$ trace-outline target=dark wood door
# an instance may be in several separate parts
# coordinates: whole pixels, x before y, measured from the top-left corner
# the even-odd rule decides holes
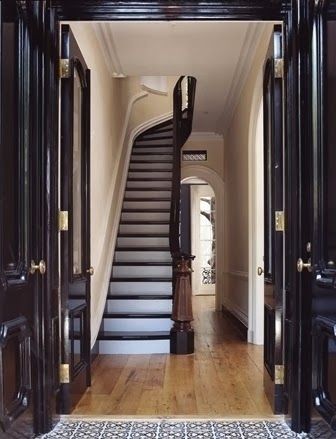
[[[282,317],[283,301],[282,293],[283,285],[283,239],[284,235],[283,192],[283,101],[282,30],[281,26],[275,26],[264,69],[263,94],[264,124],[264,259],[264,369],[264,382],[265,390],[274,412],[278,414],[284,412],[283,401]]]
[[[336,278],[336,122],[336,1],[331,1],[317,7],[314,19],[313,46],[313,73],[314,93],[312,97],[313,103],[313,119],[315,123],[313,142],[312,165],[312,190],[311,194],[312,214],[312,231],[310,249],[303,258],[305,263],[310,264],[306,268],[312,283],[312,329],[313,419],[316,420],[316,415],[321,416],[336,432]],[[313,424],[314,431],[318,430],[317,426]]]
[[[62,364],[63,376],[61,411],[69,414],[74,405],[90,383],[90,277],[93,273],[90,263],[90,71],[87,66],[69,26],[63,24],[61,30],[63,74],[61,81],[61,210],[64,220],[63,229],[61,233],[61,261],[62,345]]]
[[[49,430],[55,410],[54,403],[58,385],[58,334],[52,332],[52,324],[57,329],[58,299],[58,275],[54,268],[57,261],[57,246],[51,249],[52,237],[57,236],[57,230],[51,231],[55,214],[51,191],[52,177],[48,172],[50,161],[54,156],[50,147],[55,145],[53,136],[56,132],[51,115],[51,107],[46,103],[54,91],[52,84],[55,74],[54,66],[55,59],[52,51],[54,24],[52,11],[47,10],[45,2],[15,1],[5,0],[0,2],[1,27],[1,94],[0,231],[0,437],[30,437],[33,431],[39,433]],[[43,45],[44,29],[41,23],[49,23],[49,39]],[[43,87],[46,81],[50,88],[46,94]],[[42,114],[50,118],[48,123],[42,118]],[[47,130],[50,138],[44,138]]]

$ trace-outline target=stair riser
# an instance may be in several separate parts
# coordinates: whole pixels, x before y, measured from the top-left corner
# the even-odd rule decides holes
[[[171,181],[159,181],[161,180],[155,181],[143,181],[139,180],[141,181],[128,181],[127,184],[126,188],[128,189],[135,188],[152,188],[153,186],[163,188],[171,189],[172,183]]]
[[[138,224],[131,225],[121,224],[119,230],[120,233],[139,233],[143,234],[160,233],[169,233],[169,224],[163,225],[157,224],[159,225],[150,225],[142,224],[136,225]]]
[[[112,273],[113,277],[149,277],[153,278],[162,277],[172,277],[172,266],[114,266]]]
[[[115,251],[115,262],[155,262],[161,261],[166,262],[171,262],[171,255],[169,251]]]
[[[169,221],[169,212],[141,212],[135,211],[137,212],[123,212],[121,217],[123,221],[132,220],[132,221],[136,220],[151,221],[160,220]]]
[[[171,198],[171,191],[149,191],[151,190],[136,191],[126,190],[125,195],[126,198],[148,198],[152,199],[159,198]]]
[[[170,206],[171,202],[169,201],[163,201],[150,200],[146,201],[124,201],[123,204],[123,209],[140,209],[138,210],[145,209],[170,209]]]
[[[172,321],[168,318],[128,318],[103,318],[103,330],[106,331],[169,331],[172,326]]]
[[[172,302],[170,299],[162,300],[122,300],[108,299],[106,308],[107,312],[141,312],[145,313],[156,312],[164,312],[171,313],[172,309]]]
[[[172,178],[172,172],[168,171],[150,172],[143,172],[131,171],[131,169],[128,173],[128,177],[133,178],[138,178],[140,179],[145,177],[154,178]]]
[[[99,341],[99,353],[102,354],[165,354],[170,352],[170,340],[142,340],[136,341],[118,340],[104,341]]]
[[[171,163],[173,158],[172,154],[162,155],[158,155],[151,153],[148,154],[138,155],[132,155],[131,157],[131,161],[151,161],[155,162],[166,161],[169,163]]]
[[[145,140],[137,140],[135,143],[136,146],[141,146],[162,145],[160,144],[167,145],[172,145],[172,140],[168,139],[147,139]]]
[[[111,281],[110,284],[109,293],[114,294],[138,294],[142,292],[150,293],[155,294],[172,294],[172,282],[117,282]]]
[[[169,238],[149,237],[121,237],[117,239],[117,246],[120,247],[168,247],[169,245]]]
[[[135,170],[134,171],[141,169],[144,169],[152,171],[152,170],[156,170],[160,171],[160,169],[166,169],[164,170],[171,169],[172,169],[172,163],[170,162],[162,163],[158,163],[152,162],[154,163],[130,163],[129,171],[130,170],[131,171]]]
[[[173,147],[171,146],[161,146],[153,147],[147,146],[149,147],[144,146],[140,146],[133,149],[133,152],[149,154],[147,153],[154,153],[152,154],[159,153],[166,153],[173,154]]]
[[[141,140],[146,140],[155,138],[166,137],[172,137],[173,135],[173,131],[171,130],[169,131],[163,131],[155,133],[148,134],[141,137]]]

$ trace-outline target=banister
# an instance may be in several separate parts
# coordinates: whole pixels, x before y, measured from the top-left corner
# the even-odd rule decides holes
[[[196,78],[189,76],[181,76],[175,85],[173,97],[173,158],[172,181],[172,191],[170,215],[169,240],[170,250],[172,258],[173,276],[173,308],[172,319],[174,323],[171,333],[170,344],[171,342],[171,353],[180,354],[189,354],[194,352],[194,332],[191,326],[192,316],[191,286],[190,277],[191,268],[190,266],[194,256],[182,252],[180,244],[180,214],[181,192],[181,149],[191,134],[193,118],[196,86]],[[187,90],[182,90],[185,84]]]
[[[179,229],[180,224],[181,176],[181,149],[191,134],[193,118],[196,86],[196,78],[189,76],[181,76],[175,86],[173,96],[173,159],[172,182],[172,193],[170,215],[170,231],[169,236],[170,250],[173,260],[182,256],[187,257],[189,255],[182,255],[180,246]],[[182,84],[185,79],[187,87],[186,92],[187,97],[186,102],[186,107],[183,108]]]

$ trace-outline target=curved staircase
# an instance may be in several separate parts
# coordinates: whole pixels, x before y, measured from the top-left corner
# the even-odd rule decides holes
[[[133,145],[113,265],[110,285],[99,338],[99,350],[100,354],[170,353],[170,339],[172,300],[172,261],[169,244],[169,226],[172,186],[173,150],[173,125],[171,120],[148,130],[137,137]]]

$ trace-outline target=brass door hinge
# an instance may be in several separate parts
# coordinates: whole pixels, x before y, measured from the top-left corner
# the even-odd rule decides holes
[[[60,384],[65,384],[70,383],[70,368],[69,364],[63,364],[65,363],[61,364],[60,363],[59,373]]]
[[[68,211],[59,211],[59,231],[68,231]]]
[[[62,59],[62,57],[59,61],[59,78],[68,78],[71,76],[70,67],[70,60],[68,59]]]
[[[275,367],[274,380],[275,384],[283,385],[284,383],[284,366],[282,365],[275,365]]]
[[[285,222],[284,211],[276,211],[275,214],[275,230],[284,232],[285,230]]]
[[[282,58],[275,58],[274,61],[274,77],[277,78],[283,78],[284,74],[284,59]]]

